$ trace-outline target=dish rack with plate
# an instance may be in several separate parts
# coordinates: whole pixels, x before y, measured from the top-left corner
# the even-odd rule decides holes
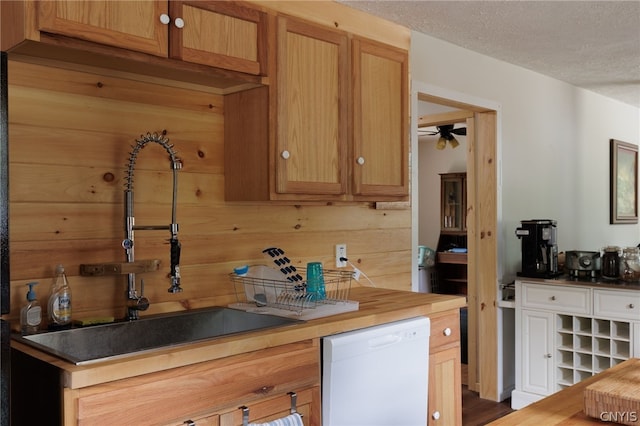
[[[230,278],[233,283],[236,296],[238,303],[272,307],[300,313],[304,309],[313,309],[321,305],[335,304],[348,301],[353,273],[349,271],[323,270],[325,297],[321,298],[315,293],[307,292],[307,285],[306,280],[298,281],[288,281],[285,276],[275,269],[260,265],[249,267],[248,273],[240,275],[234,272],[230,274]],[[306,268],[296,268],[301,276],[306,276]]]

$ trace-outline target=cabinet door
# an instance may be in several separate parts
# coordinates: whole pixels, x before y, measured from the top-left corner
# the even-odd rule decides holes
[[[353,108],[353,194],[361,196],[408,196],[408,146],[409,142],[408,129],[408,55],[406,51],[355,37],[352,44]]]
[[[311,194],[345,194],[347,189],[346,145],[347,141],[347,95],[348,69],[347,38],[346,34],[287,17],[280,17],[278,21],[277,40],[277,93],[276,189],[276,193]]]
[[[235,2],[209,1],[170,1],[172,21],[170,43],[170,57],[185,61],[257,75],[266,74],[266,64],[267,13],[243,6]],[[178,27],[174,24],[179,17],[183,24]]]
[[[445,350],[431,353],[429,357],[429,382],[428,405],[428,425],[458,425],[462,424],[462,393],[460,351],[460,347],[456,346]]]
[[[522,310],[522,332],[522,390],[541,395],[547,395],[553,392],[552,346],[553,320],[554,314],[545,312]]]
[[[38,10],[38,27],[41,32],[48,32],[113,46],[120,47],[165,57],[168,53],[168,27],[160,21],[160,16],[168,13],[168,1],[132,1],[88,0],[86,1],[41,1],[37,2]]]

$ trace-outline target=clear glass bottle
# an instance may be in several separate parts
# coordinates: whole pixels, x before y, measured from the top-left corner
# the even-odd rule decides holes
[[[38,332],[42,317],[41,307],[38,301],[33,287],[39,283],[35,282],[31,282],[26,285],[29,287],[26,298],[27,303],[21,310],[21,330],[23,334],[33,334]]]
[[[620,278],[625,281],[632,282],[636,282],[640,280],[640,251],[638,247],[628,247],[623,250],[622,257],[620,261]]]
[[[51,294],[48,305],[48,312],[50,323],[53,327],[60,326],[65,326],[71,323],[71,290],[66,277],[63,265],[59,264],[56,269],[56,277],[53,284]]]

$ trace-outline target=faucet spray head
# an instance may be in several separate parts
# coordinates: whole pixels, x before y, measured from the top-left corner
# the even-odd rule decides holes
[[[180,269],[179,262],[180,264],[181,245],[177,237],[173,236],[170,240],[170,253],[171,265],[170,269],[171,279],[171,286],[167,291],[171,293],[175,293],[182,292],[182,288],[180,286]]]

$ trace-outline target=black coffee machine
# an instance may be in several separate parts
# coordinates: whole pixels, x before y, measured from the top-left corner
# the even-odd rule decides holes
[[[515,234],[521,240],[522,252],[522,271],[517,274],[518,276],[547,278],[557,276],[561,274],[558,269],[557,224],[555,220],[543,219],[545,220],[523,220],[520,227],[516,229]]]

